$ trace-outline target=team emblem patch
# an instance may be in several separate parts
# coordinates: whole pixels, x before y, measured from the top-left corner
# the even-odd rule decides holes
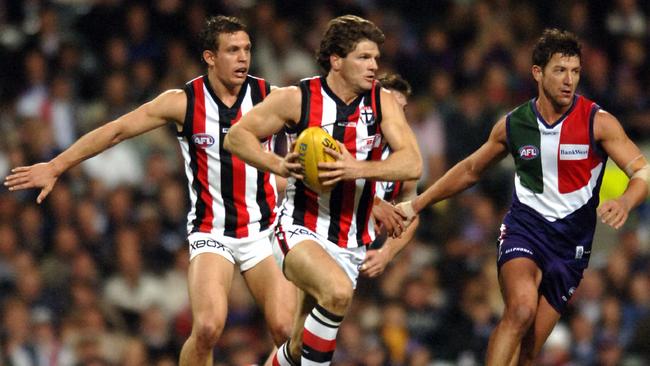
[[[525,145],[519,149],[519,155],[521,159],[526,160],[531,160],[537,158],[539,155],[539,150],[536,146],[530,145]]]
[[[215,141],[214,137],[208,134],[202,133],[198,133],[200,134],[196,134],[192,135],[192,141],[196,146],[200,148],[205,149],[213,145]]]
[[[375,122],[375,117],[371,106],[362,106],[360,109],[360,121],[366,125],[369,126],[374,124]]]

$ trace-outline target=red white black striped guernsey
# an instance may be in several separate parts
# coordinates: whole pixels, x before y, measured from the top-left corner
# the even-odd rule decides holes
[[[188,233],[201,232],[236,238],[253,237],[270,228],[275,220],[275,209],[277,193],[274,175],[262,172],[242,161],[223,148],[224,138],[230,127],[255,105],[263,100],[270,91],[270,85],[264,80],[249,75],[242,86],[236,101],[232,107],[226,106],[217,96],[210,85],[207,74],[187,82],[184,89],[188,99],[187,109],[183,129],[178,135],[185,164],[186,175],[188,179],[191,208],[188,214]],[[271,150],[275,138],[270,137],[261,142],[264,149]]]
[[[284,225],[293,224],[304,226],[318,233],[339,246],[349,248],[368,245],[374,240],[374,224],[370,217],[375,191],[375,182],[363,179],[341,182],[330,192],[319,195],[309,189],[300,181],[290,178],[285,199],[282,207],[280,224]],[[381,121],[380,88],[379,83],[374,83],[372,88],[347,105],[331,91],[324,77],[314,77],[300,81],[302,96],[301,118],[295,128],[289,131],[294,137],[307,127],[320,126],[333,136],[336,140],[343,142],[350,153],[359,160],[380,160],[382,136],[380,126]]]

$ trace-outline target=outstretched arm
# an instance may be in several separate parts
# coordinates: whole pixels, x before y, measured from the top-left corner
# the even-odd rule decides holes
[[[286,123],[294,123],[300,118],[301,98],[300,90],[296,87],[277,88],[262,102],[258,104],[243,116],[238,123],[231,127],[224,140],[224,147],[229,151],[247,163],[261,170],[270,171],[281,177],[287,177],[291,175],[297,178],[303,178],[300,174],[301,165],[296,161],[298,154],[291,151],[283,158],[271,151],[264,151],[259,143],[261,139],[279,132]]]
[[[426,207],[461,192],[475,184],[480,178],[483,172],[491,166],[504,158],[507,154],[507,145],[505,121],[505,117],[498,121],[493,128],[487,141],[477,150],[468,157],[454,166],[437,181],[424,192],[411,201],[413,213],[417,213]]]
[[[403,221],[403,226],[407,229],[402,233],[388,238],[382,248],[368,250],[366,257],[360,269],[360,273],[371,278],[376,277],[382,274],[387,266],[395,257],[414,237],[419,223],[419,218],[417,215],[409,220]],[[415,197],[416,193],[416,181],[406,181],[404,185],[403,191],[400,198],[407,201]]]
[[[617,119],[609,113],[601,110],[594,116],[594,136],[614,162],[631,178],[625,191],[620,197],[603,202],[597,210],[598,214],[603,222],[618,230],[626,222],[630,210],[637,206],[645,200],[648,194],[650,167],[639,149],[628,137]]]
[[[175,121],[180,127],[184,118],[187,101],[185,94],[182,90],[171,90],[161,94],[153,100],[122,116],[90,132],[83,136],[71,146],[49,162],[14,168],[9,176],[5,178],[5,184],[11,191],[32,188],[42,188],[36,202],[40,204],[52,189],[58,178],[63,172],[85,160],[98,154],[120,142],[164,125],[168,121]]]

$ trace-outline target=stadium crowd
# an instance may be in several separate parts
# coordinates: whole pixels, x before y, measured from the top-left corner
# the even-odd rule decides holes
[[[545,26],[556,26],[576,32],[583,41],[582,77],[578,91],[617,116],[632,139],[650,153],[650,3],[633,0],[602,1],[422,0],[395,3],[387,0],[280,1],[232,0],[212,1],[30,0],[0,2],[0,173],[4,177],[12,167],[49,160],[84,133],[134,108],[166,89],[178,88],[204,71],[196,38],[207,15],[234,14],[247,21],[253,44],[252,73],[282,87],[319,72],[313,56],[324,26],[334,16],[350,13],[368,17],[387,35],[379,65],[384,72],[397,72],[412,83],[414,94],[406,109],[407,118],[417,136],[426,167],[419,187],[432,184],[445,170],[479,147],[500,115],[536,95],[536,85],[531,76],[530,47]],[[186,279],[188,252],[186,245],[187,190],[181,156],[172,127],[126,141],[64,174],[44,204],[35,204],[37,191],[0,192],[0,365],[173,365],[191,328]],[[496,167],[477,187],[422,214],[417,236],[378,279],[361,278],[352,309],[342,325],[333,362],[337,365],[481,365],[489,336],[503,308],[496,276],[496,237],[512,191],[512,166],[506,164]],[[635,211],[631,221],[617,232],[601,226],[597,232],[590,267],[541,355],[539,365],[645,365],[650,363],[650,207],[647,203]],[[227,326],[214,357],[219,365],[259,364],[273,346],[260,315],[239,276],[232,286]],[[602,193],[617,195],[625,186],[625,175],[611,166]]]

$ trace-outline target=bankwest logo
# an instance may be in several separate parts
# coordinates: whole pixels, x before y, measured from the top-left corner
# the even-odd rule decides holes
[[[560,160],[582,160],[587,159],[589,151],[589,145],[583,144],[560,144],[559,150],[560,152]]]
[[[213,145],[215,141],[214,137],[208,134],[202,133],[198,134],[196,134],[192,135],[192,141],[196,146],[200,148],[205,149]]]
[[[519,153],[520,157],[521,158],[525,160],[531,160],[538,157],[539,155],[539,150],[536,146],[530,145],[525,145],[519,149]]]

